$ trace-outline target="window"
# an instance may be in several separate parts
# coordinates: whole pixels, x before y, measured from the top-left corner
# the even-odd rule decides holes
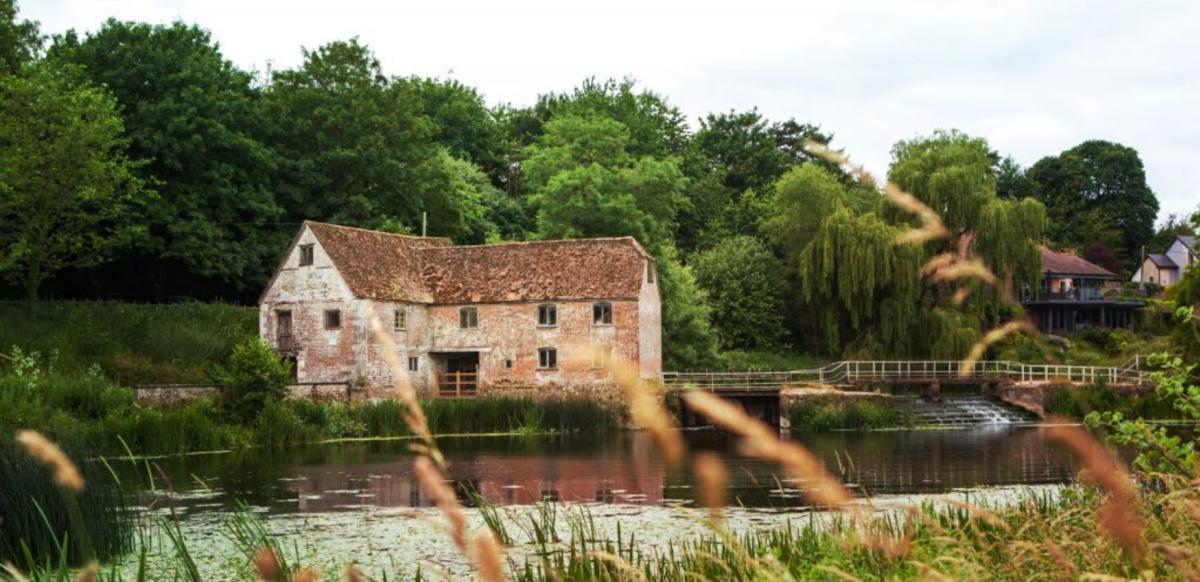
[[[397,309],[394,313],[394,317],[393,326],[394,330],[406,330],[406,311],[402,309]]]
[[[324,320],[326,330],[327,329],[339,329],[341,326],[340,310],[326,310]]]
[[[545,327],[552,327],[557,325],[557,310],[556,305],[551,304],[538,305],[538,325]]]
[[[460,328],[465,329],[473,329],[478,327],[478,313],[476,308],[462,308],[460,311]]]
[[[592,350],[592,367],[600,369],[608,368],[611,361],[612,348],[609,346],[595,346]]]
[[[310,244],[300,246],[299,266],[308,266],[313,264],[314,260],[314,245]]]
[[[655,277],[656,275],[654,262],[647,260],[646,263],[646,278],[647,282],[652,284],[655,283]]]
[[[557,350],[554,348],[542,348],[538,350],[538,356],[539,360],[538,367],[541,369],[555,369],[557,366]]]
[[[611,325],[613,321],[612,318],[612,307],[610,303],[595,303],[593,306],[593,325]]]
[[[413,372],[417,371],[419,367],[419,358],[416,356],[409,356],[408,359],[408,371]]]
[[[513,360],[511,359],[505,359],[504,364],[506,369],[511,369],[513,366]]]

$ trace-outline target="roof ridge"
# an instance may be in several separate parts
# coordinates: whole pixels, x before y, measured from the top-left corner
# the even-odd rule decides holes
[[[409,239],[420,239],[445,240],[450,241],[450,237],[432,236],[423,236],[419,235],[395,233],[379,230],[319,221],[306,219],[303,224],[325,226],[341,229],[352,230]]]
[[[456,244],[451,248],[480,248],[505,246],[528,245],[558,243],[578,243],[597,242],[620,241],[629,241],[636,242],[636,237],[629,235],[623,236],[601,237],[569,238],[544,239],[534,240],[512,241],[499,241],[487,243],[469,244]]]

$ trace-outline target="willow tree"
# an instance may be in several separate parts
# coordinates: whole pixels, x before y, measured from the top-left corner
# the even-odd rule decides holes
[[[798,275],[801,299],[820,320],[816,330],[830,353],[858,353],[866,355],[960,358],[980,336],[983,329],[1014,312],[1004,292],[1010,285],[1036,284],[1041,268],[1040,240],[1045,221],[1044,207],[1034,200],[1002,200],[997,197],[990,152],[985,141],[954,132],[938,132],[931,137],[902,142],[893,149],[894,159],[889,178],[940,214],[951,236],[920,246],[897,244],[897,237],[915,224],[910,214],[890,206],[879,213],[858,211],[837,203],[791,260]],[[964,251],[983,260],[997,274],[998,282],[986,293],[977,282],[935,281],[923,273],[923,267],[937,254],[950,252],[957,256]],[[808,196],[780,197],[782,217],[821,208],[805,201]],[[957,305],[953,298],[964,285],[972,291],[965,305]],[[822,182],[820,190],[828,190],[829,184]]]

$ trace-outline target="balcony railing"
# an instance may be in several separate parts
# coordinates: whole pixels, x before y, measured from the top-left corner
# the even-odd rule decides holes
[[[296,337],[291,334],[281,334],[276,337],[277,350],[281,352],[294,352],[299,350],[299,343]]]
[[[478,372],[471,371],[467,372],[439,372],[437,375],[438,395],[442,397],[468,397],[476,395],[478,386]]]
[[[1022,301],[1100,301],[1104,299],[1103,288],[1083,287],[1064,290],[1053,290],[1044,288],[1037,292],[1026,290],[1022,291]]]

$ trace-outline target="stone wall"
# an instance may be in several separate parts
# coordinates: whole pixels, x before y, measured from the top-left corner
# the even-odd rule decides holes
[[[1068,389],[1088,389],[1084,386],[1048,382],[1041,382],[1035,383],[1028,382],[1024,383],[1005,383],[985,385],[983,391],[985,395],[997,398],[1005,402],[1034,413],[1043,418],[1047,416],[1045,408],[1057,391]],[[1109,386],[1112,390],[1122,395],[1143,394],[1154,390],[1152,386]]]

